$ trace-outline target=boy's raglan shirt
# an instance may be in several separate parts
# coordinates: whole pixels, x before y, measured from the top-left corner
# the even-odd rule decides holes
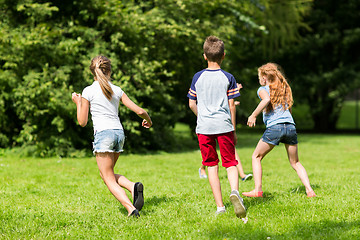
[[[234,131],[234,128],[231,121],[231,115],[228,100],[240,96],[236,81],[233,75],[221,69],[214,70],[204,69],[194,75],[188,94],[188,98],[197,101],[197,112],[198,110],[196,133],[206,135],[219,134]]]

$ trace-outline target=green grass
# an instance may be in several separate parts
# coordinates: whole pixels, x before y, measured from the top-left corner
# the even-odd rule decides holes
[[[305,190],[297,176],[290,166],[283,146],[276,147],[263,161],[263,188],[265,197],[261,199],[244,198],[248,216],[247,225],[236,217],[228,197],[230,192],[225,169],[220,169],[223,196],[227,211],[224,215],[214,216],[216,208],[208,181],[199,178],[198,171],[201,161],[198,149],[180,153],[165,153],[146,155],[124,155],[120,157],[115,171],[122,174],[134,181],[143,181],[145,188],[145,204],[139,219],[127,218],[125,210],[110,193],[99,177],[95,158],[80,158],[76,159],[64,158],[24,158],[2,152],[0,156],[0,239],[360,239],[360,233],[360,187],[359,182],[360,136],[350,135],[321,135],[299,134],[299,156],[308,173],[312,185],[318,197],[310,199],[306,197]],[[252,131],[244,132],[239,131],[238,136],[238,149],[245,171],[251,172],[251,154],[262,133]],[[251,180],[247,182],[240,182],[240,191],[248,191],[253,189],[255,183]]]
[[[356,101],[346,101],[343,106],[341,110],[338,122],[336,127],[338,128],[336,129],[353,129],[360,128],[360,104],[359,102],[358,117],[358,123],[356,123]]]

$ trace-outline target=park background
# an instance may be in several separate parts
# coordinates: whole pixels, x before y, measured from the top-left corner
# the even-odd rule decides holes
[[[5,239],[86,238],[118,239],[132,236],[136,239],[146,238],[235,239],[244,236],[250,239],[278,238],[309,239],[355,239],[359,237],[359,171],[358,166],[360,137],[359,132],[360,60],[358,47],[360,43],[360,0],[336,0],[151,0],[147,1],[91,0],[53,0],[0,0],[0,137],[1,215],[0,236]],[[291,170],[284,162],[283,148],[274,154],[268,169],[276,168],[280,172],[272,176],[270,171],[263,182],[277,182],[267,188],[265,201],[244,201],[250,209],[248,229],[239,223],[234,224],[241,234],[231,225],[225,225],[217,231],[210,226],[198,224],[203,218],[210,222],[213,200],[207,183],[195,181],[200,158],[194,133],[196,118],[188,107],[187,93],[194,73],[207,67],[202,55],[202,45],[207,35],[215,35],[224,40],[226,55],[222,68],[232,74],[243,87],[237,112],[238,149],[246,171],[251,172],[251,154],[264,128],[259,116],[256,129],[247,129],[246,121],[258,102],[256,91],[258,87],[257,68],[267,62],[275,62],[281,65],[293,91],[294,101],[293,113],[299,134],[300,153],[319,198],[305,203],[298,193],[304,192]],[[119,224],[123,229],[118,231],[112,211],[118,205],[99,179],[91,152],[92,132],[91,122],[83,129],[76,123],[76,107],[71,100],[71,92],[80,92],[93,81],[89,68],[90,60],[101,53],[112,60],[113,82],[121,87],[133,101],[148,111],[154,123],[152,129],[142,129],[138,116],[121,106],[119,114],[127,136],[124,155],[119,166],[123,172],[153,186],[147,191],[149,206],[138,223],[123,219]],[[283,227],[267,221],[273,211],[280,212]],[[219,224],[224,220],[235,221],[230,213],[212,223]],[[195,213],[190,219],[178,208],[189,209]],[[188,190],[185,185],[192,177],[193,191]],[[113,221],[108,227],[101,228],[102,220]],[[60,195],[67,199],[64,204],[55,199]],[[307,212],[314,209],[323,209],[323,214]],[[134,234],[137,230],[148,231],[148,235]],[[246,190],[251,190],[253,182],[244,184]],[[332,202],[334,192],[342,201]],[[282,213],[284,206],[295,216]],[[89,187],[84,197],[82,185]],[[288,201],[294,202],[298,210],[292,208]],[[222,183],[226,185],[226,178],[223,172]],[[293,227],[294,222],[300,222],[301,226]],[[151,217],[160,215],[163,221]],[[174,231],[179,225],[183,225],[180,231]],[[56,184],[60,178],[64,186]],[[158,186],[168,183],[162,190]],[[136,171],[130,171],[136,165]]]
[[[294,116],[299,130],[305,129],[320,132],[336,131],[341,111],[345,105],[349,110],[345,119],[348,125],[340,127],[354,130],[359,127],[357,101],[346,102],[346,98],[359,99],[360,76],[359,72],[360,66],[358,47],[360,43],[360,13],[358,0],[338,1],[272,1],[249,0],[243,1],[205,1],[200,0],[174,1],[165,0],[155,1],[115,1],[111,0],[65,1],[1,0],[0,71],[0,147],[5,148],[21,147],[24,154],[39,156],[69,156],[91,151],[92,129],[91,123],[83,129],[76,124],[76,106],[71,101],[72,91],[80,92],[93,81],[89,68],[90,60],[99,53],[108,56],[112,62],[114,83],[120,85],[131,99],[149,112],[155,124],[150,131],[141,128],[138,117],[125,108],[120,107],[120,117],[128,137],[126,147],[127,152],[164,151],[179,149],[173,134],[174,126],[181,121],[193,130],[197,120],[188,107],[187,93],[194,73],[206,67],[202,54],[202,45],[207,35],[215,35],[224,40],[227,54],[221,68],[233,74],[243,86],[239,100],[241,104],[237,111],[237,121],[239,128],[245,128],[247,119],[258,102],[256,91],[258,87],[257,68],[267,62],[276,62],[282,66],[293,90],[294,98]]]

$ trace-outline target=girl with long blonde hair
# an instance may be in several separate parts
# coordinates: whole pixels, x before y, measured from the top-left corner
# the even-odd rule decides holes
[[[152,122],[147,112],[132,102],[121,88],[111,83],[111,62],[106,56],[98,56],[92,59],[90,66],[90,70],[94,77],[94,81],[92,85],[86,87],[81,94],[76,93],[72,93],[72,101],[77,105],[77,119],[79,124],[83,127],[87,125],[89,109],[91,113],[94,130],[94,135],[93,152],[96,156],[96,158],[101,177],[110,191],[119,202],[125,207],[128,212],[128,216],[140,217],[139,212],[144,205],[143,190],[144,187],[141,182],[134,183],[122,175],[114,173],[114,168],[121,152],[122,152],[125,139],[123,128],[118,115],[119,102],[121,102],[127,107],[143,119],[142,126],[148,128],[152,126]],[[132,194],[133,200],[133,204],[128,198],[123,188],[127,189]]]
[[[280,68],[280,66],[274,63],[268,63],[258,68],[259,82],[261,86],[257,92],[260,102],[252,114],[249,116],[247,124],[250,127],[254,127],[256,122],[256,117],[263,111],[263,119],[266,129],[262,137],[259,141],[253,153],[252,158],[253,176],[255,184],[255,189],[249,192],[243,192],[242,195],[250,197],[263,197],[262,182],[262,173],[261,160],[277,145],[281,142],[284,143],[290,164],[297,173],[305,188],[308,197],[315,197],[316,195],[310,185],[309,179],[306,170],[299,161],[297,143],[298,145],[295,123],[291,114],[291,109],[293,102],[292,92],[290,87]]]

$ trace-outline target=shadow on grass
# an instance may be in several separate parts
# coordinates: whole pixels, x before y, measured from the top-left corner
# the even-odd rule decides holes
[[[157,196],[153,196],[153,197],[146,199],[145,200],[144,207],[142,211],[143,214],[146,215],[152,213],[153,213],[156,208],[155,207],[165,202],[173,201],[174,199],[175,198],[164,196],[159,197]]]
[[[259,204],[267,203],[271,202],[274,198],[273,194],[268,192],[264,192],[263,195],[263,197],[244,197],[244,203],[248,209],[253,206],[255,206]]]
[[[152,198],[148,199],[146,199],[146,205],[157,206],[163,202],[171,201],[171,198],[164,196],[159,197],[157,196],[153,196]]]
[[[153,207],[156,206],[157,206],[164,202],[171,201],[174,199],[164,196],[160,197],[154,196],[150,198],[145,198],[144,206],[140,213],[145,215],[154,212]],[[126,209],[121,205],[119,205],[119,210],[122,214],[127,215],[128,213]]]
[[[281,234],[273,232],[269,232],[263,229],[259,228],[255,228],[251,226],[251,222],[248,222],[246,228],[248,228],[247,232],[241,231],[240,233],[239,228],[219,225],[214,226],[210,229],[207,230],[208,234],[208,239],[225,239],[223,238],[232,239],[359,239],[360,235],[358,227],[360,225],[360,221],[358,220],[350,222],[340,221],[333,221],[326,220],[318,222],[300,222],[293,226],[293,228],[286,232]]]
[[[358,220],[350,222],[346,222],[341,220],[335,221],[324,220],[319,222],[304,222],[295,226],[293,230],[281,235],[278,235],[286,239],[290,239],[295,237],[293,236],[299,237],[303,237],[304,235],[308,239],[360,239],[360,230],[359,232],[360,221]]]
[[[248,209],[259,204],[267,203],[272,201],[274,198],[274,196],[270,193],[264,192],[262,199],[261,197],[257,197],[253,198],[254,197],[249,197],[241,196],[243,199],[244,204],[246,208],[247,209]],[[224,207],[228,208],[232,207],[232,206],[231,202],[227,202],[223,204],[226,206]]]
[[[301,194],[306,194],[306,191],[305,186],[301,185],[298,186],[294,188],[290,188],[290,192],[292,193]],[[317,192],[315,190],[320,188],[320,186],[316,184],[315,185],[311,185],[312,189],[316,192],[315,193]]]

